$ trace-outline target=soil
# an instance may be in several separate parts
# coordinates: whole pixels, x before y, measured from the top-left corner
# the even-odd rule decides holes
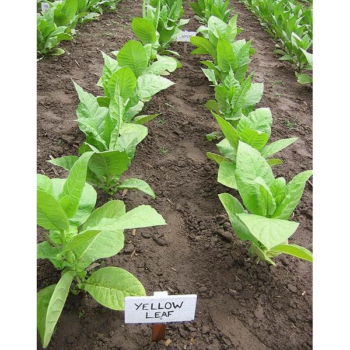
[[[125,200],[127,211],[141,204],[150,204],[166,219],[167,226],[125,232],[125,249],[115,257],[97,261],[103,266],[120,266],[135,274],[145,287],[148,295],[164,290],[171,294],[198,294],[195,322],[168,324],[166,331],[167,342],[151,343],[152,327],[148,325],[125,325],[123,312],[116,312],[101,306],[88,295],[69,296],[48,349],[55,350],[72,349],[76,350],[193,349],[207,350],[225,349],[256,350],[271,349],[282,350],[312,349],[313,342],[312,291],[312,264],[286,255],[275,258],[276,268],[250,258],[246,245],[241,243],[233,233],[226,214],[217,195],[229,190],[217,183],[217,165],[206,157],[206,152],[216,152],[215,142],[207,142],[205,134],[219,129],[209,111],[204,108],[204,103],[213,97],[213,90],[201,70],[200,57],[189,55],[193,48],[190,43],[176,42],[171,48],[179,53],[183,68],[177,70],[168,77],[177,84],[155,96],[146,106],[146,113],[161,113],[157,118],[146,124],[149,129],[148,137],[138,146],[135,158],[125,177],[134,176],[147,181],[156,193],[156,200],[135,191],[130,191],[123,197],[118,193],[114,198]],[[74,41],[61,43],[66,52],[63,56],[41,60],[37,64],[37,172],[52,177],[66,177],[66,173],[46,162],[52,157],[67,155],[78,155],[78,147],[86,139],[77,126],[75,111],[79,102],[72,80],[97,97],[102,91],[96,84],[102,72],[103,60],[101,51],[108,53],[119,49],[130,39],[135,39],[131,29],[131,18],[141,15],[141,1],[124,0],[118,6],[118,14],[105,14],[95,21],[79,27]],[[312,167],[312,102],[312,88],[297,84],[293,68],[273,55],[274,43],[253,15],[238,1],[231,1],[234,10],[233,14],[238,13],[238,26],[243,29],[239,37],[251,41],[255,50],[249,70],[254,72],[253,82],[264,82],[264,96],[257,107],[270,107],[274,118],[272,140],[297,136],[299,140],[279,154],[284,164],[274,168],[275,175],[284,176],[288,182],[295,174]],[[289,242],[302,245],[312,250],[312,180],[306,184],[305,192],[292,218],[301,224]],[[59,274],[48,261],[38,260],[37,289],[57,282]],[[199,26],[187,1],[184,1],[185,17],[191,19],[185,30],[195,31]],[[109,198],[99,191],[97,207],[104,204]],[[38,241],[42,240],[39,229]],[[38,341],[38,349],[43,349]]]

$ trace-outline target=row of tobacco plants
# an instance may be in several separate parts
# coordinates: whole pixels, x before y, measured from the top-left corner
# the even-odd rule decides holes
[[[148,205],[141,205],[127,212],[122,200],[110,200],[99,208],[95,208],[97,197],[96,187],[111,195],[120,190],[130,189],[142,191],[154,199],[155,194],[149,185],[141,179],[129,178],[121,181],[121,176],[130,167],[138,144],[148,135],[148,129],[144,124],[158,115],[142,115],[144,104],[160,91],[175,83],[164,77],[181,66],[178,60],[168,55],[167,48],[181,32],[181,27],[189,21],[180,19],[183,14],[182,0],[171,1],[145,0],[143,4],[143,18],[133,18],[132,29],[138,40],[130,40],[118,51],[113,52],[114,58],[102,52],[104,63],[102,74],[97,84],[103,91],[102,96],[95,96],[85,91],[79,84],[74,83],[80,101],[76,112],[80,130],[86,135],[86,139],[79,149],[79,156],[67,155],[50,161],[53,165],[60,166],[69,172],[66,179],[52,178],[37,174],[37,222],[44,230],[45,240],[38,244],[37,255],[38,259],[48,259],[61,273],[61,277],[57,284],[51,285],[40,290],[37,295],[37,325],[40,338],[44,348],[48,346],[69,292],[76,294],[85,290],[99,303],[114,310],[124,310],[124,297],[146,295],[144,287],[134,275],[119,267],[105,267],[91,273],[87,272],[91,264],[98,259],[111,257],[121,251],[124,245],[124,230],[161,225],[166,225],[165,220],[155,209]]]
[[[116,11],[116,4],[121,0],[37,0],[37,55],[40,60],[46,56],[57,56],[62,55],[65,51],[57,46],[63,41],[69,41],[73,39],[75,33],[75,29],[78,24],[84,24],[97,18],[106,11]]]
[[[288,240],[297,230],[299,223],[289,220],[299,202],[304,190],[305,184],[312,174],[311,169],[296,175],[288,184],[283,177],[274,178],[272,168],[282,163],[280,159],[272,158],[275,154],[295,142],[297,138],[283,139],[269,143],[273,119],[269,108],[254,108],[263,96],[263,83],[252,83],[252,74],[247,76],[248,66],[251,61],[250,57],[254,52],[249,41],[236,39],[237,34],[242,31],[237,26],[237,14],[228,20],[226,3],[221,2],[220,18],[204,11],[200,21],[206,24],[199,27],[196,36],[191,37],[191,43],[197,48],[190,53],[204,56],[209,59],[200,62],[207,67],[201,69],[215,90],[215,99],[207,101],[206,108],[211,111],[220,128],[220,132],[214,132],[207,135],[208,140],[222,139],[217,145],[220,154],[207,153],[208,158],[218,163],[218,182],[239,192],[241,202],[229,193],[220,193],[219,198],[227,213],[235,234],[243,241],[250,241],[250,252],[259,259],[275,265],[273,258],[283,253],[312,262],[312,253],[307,249],[295,244],[289,244]],[[199,1],[191,7],[198,10],[203,2]],[[195,12],[200,16],[200,11]]]
[[[255,14],[266,31],[277,41],[275,53],[281,56],[280,59],[291,63],[296,69],[295,73],[299,83],[302,84],[312,83],[312,77],[308,72],[313,70],[313,56],[312,52],[313,36],[313,13],[312,0],[302,3],[295,0],[240,0],[249,10]]]

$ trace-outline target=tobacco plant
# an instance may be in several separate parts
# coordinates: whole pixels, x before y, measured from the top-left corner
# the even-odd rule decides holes
[[[205,104],[206,108],[218,114],[228,121],[234,126],[236,126],[240,119],[251,112],[254,108],[256,104],[260,102],[263,94],[263,83],[251,83],[252,73],[244,80],[240,83],[236,78],[232,70],[230,70],[223,82],[223,83],[215,85],[215,100],[210,100]]]
[[[137,38],[145,45],[150,44],[153,50],[162,54],[165,53],[172,53],[177,55],[177,52],[166,50],[170,45],[181,33],[182,27],[189,22],[189,20],[180,18],[184,15],[182,4],[182,0],[144,0],[143,3],[142,14],[142,18],[136,17],[132,20],[132,29]]]
[[[233,8],[229,8],[229,0],[223,1],[225,0],[199,0],[196,2],[190,2],[189,4],[196,15],[195,18],[200,22],[206,24],[211,16],[214,16],[220,19],[224,22],[228,23],[229,16]]]
[[[87,182],[95,186],[112,195],[118,190],[127,189],[136,189],[144,192],[154,198],[154,192],[146,182],[140,179],[130,178],[121,182],[121,176],[128,168],[135,154],[136,146],[146,137],[148,130],[145,126],[132,123],[123,122],[123,112],[124,102],[123,98],[125,91],[117,85],[121,95],[114,94],[109,108],[99,106],[96,97],[84,91],[76,82],[75,85],[80,101],[77,110],[78,121],[80,130],[86,135],[86,140],[79,149],[80,154],[87,152],[94,151],[89,161],[87,176]],[[77,156],[66,156],[49,161],[49,162],[70,171],[75,162],[79,159]],[[131,74],[130,68],[125,67],[118,71],[123,76],[123,70],[129,70]]]
[[[313,81],[313,77],[306,73],[301,73],[295,72],[295,74],[299,83],[301,84],[305,84],[312,83]],[[305,50],[301,49],[301,50],[305,56],[306,59],[308,63],[305,68],[307,70],[311,70],[312,72],[313,66],[313,54],[310,53]]]
[[[65,26],[56,26],[54,19],[54,9],[50,7],[50,9],[41,14],[39,12],[37,15],[37,50],[38,58],[41,58],[45,56],[50,55],[56,56],[61,55],[65,52],[62,48],[57,47],[60,43],[60,42],[65,40],[67,41],[72,40],[69,27]]]
[[[238,189],[235,175],[237,158],[238,146],[240,142],[244,142],[260,152],[261,156],[265,158],[270,166],[282,164],[281,159],[269,158],[295,142],[298,138],[293,138],[283,139],[267,144],[271,134],[272,118],[271,112],[269,108],[259,108],[246,116],[242,116],[235,129],[230,123],[214,113],[213,114],[220,127],[225,138],[216,145],[222,155],[209,152],[207,154],[208,158],[213,160],[219,164],[218,178],[218,182],[233,189]]]
[[[250,62],[251,62],[250,56],[256,51],[251,48],[251,41],[246,42],[244,39],[235,41],[236,36],[240,31],[236,24],[237,18],[236,14],[227,24],[214,16],[210,16],[207,27],[201,26],[197,31],[201,36],[195,36],[190,39],[192,44],[197,47],[191,54],[210,55],[212,60],[201,61],[202,64],[206,65],[209,69],[202,69],[209,81],[216,85],[224,81],[228,74],[232,71],[236,80],[241,83],[244,79]]]
[[[250,252],[259,259],[275,265],[272,259],[278,255],[284,253],[312,262],[312,253],[307,249],[295,244],[288,244],[288,240],[298,228],[299,224],[289,220],[302,195],[306,182],[312,174],[311,170],[302,172],[297,175],[287,184],[283,177],[275,178],[269,164],[259,151],[247,144],[239,141],[238,146],[235,175],[238,192],[242,199],[244,206],[232,195],[225,193],[219,195],[220,200],[228,214],[234,232],[240,239],[251,243]]]
[[[131,121],[137,114],[131,115],[134,111],[140,112],[144,106],[144,102],[148,102],[156,93],[173,85],[173,82],[160,75],[167,75],[172,72],[177,68],[182,66],[172,57],[158,55],[153,53],[151,45],[143,45],[139,42],[134,40],[130,40],[118,51],[112,52],[116,56],[115,60],[103,53],[104,61],[104,65],[102,75],[97,84],[103,88],[105,96],[97,98],[101,106],[109,106],[111,93],[114,91],[111,84],[121,84],[122,88],[126,89],[123,81],[125,80],[129,83],[128,90],[124,91],[124,98],[126,103],[124,112],[125,113],[124,121]],[[125,78],[121,78],[118,71],[123,68],[128,68],[128,70],[124,70],[125,74]]]
[[[82,292],[87,292],[98,302],[104,306],[114,310],[124,310],[124,298],[128,296],[145,295],[145,290],[140,281],[126,270],[116,267],[101,268],[90,274],[87,271],[90,265],[98,259],[111,257],[121,251],[124,245],[123,229],[129,229],[162,225],[166,224],[162,216],[154,209],[147,205],[143,205],[126,212],[124,202],[117,200],[111,201],[94,210],[96,199],[96,192],[90,185],[85,182],[89,160],[93,157],[93,152],[86,152],[74,163],[67,179],[51,179],[43,175],[37,175],[37,224],[47,231],[44,235],[46,239],[37,245],[37,259],[48,259],[61,273],[61,277],[57,284],[53,284],[38,291],[37,296],[37,324],[39,336],[44,348],[48,346],[69,292],[76,294]]]

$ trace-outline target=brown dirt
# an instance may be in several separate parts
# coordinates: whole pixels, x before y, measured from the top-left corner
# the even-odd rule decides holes
[[[154,291],[165,290],[172,294],[198,294],[195,322],[183,324],[168,324],[166,334],[172,343],[167,347],[162,343],[151,343],[151,325],[124,325],[122,312],[116,312],[101,306],[88,295],[69,296],[48,349],[54,350],[143,349],[229,349],[250,350],[271,349],[282,350],[312,349],[312,264],[286,256],[276,257],[277,268],[251,260],[245,246],[233,234],[225,212],[217,195],[228,190],[216,182],[217,166],[206,158],[206,152],[216,150],[215,143],[206,141],[205,134],[218,128],[203,104],[213,96],[213,91],[201,70],[198,56],[190,56],[191,44],[174,43],[172,48],[180,53],[183,67],[168,77],[177,84],[157,95],[147,105],[147,112],[162,114],[147,124],[150,134],[138,147],[135,158],[127,175],[142,178],[148,182],[157,195],[155,200],[130,190],[124,199],[128,210],[140,204],[150,204],[164,216],[168,225],[159,228],[138,230],[134,237],[129,231],[125,231],[125,251],[104,261],[105,265],[122,267],[135,274],[145,286],[148,295],[152,295]],[[78,102],[72,79],[88,91],[96,95],[101,93],[96,84],[102,72],[103,60],[100,50],[106,53],[120,49],[127,40],[133,38],[130,23],[133,16],[141,16],[141,1],[125,0],[119,4],[119,13],[102,15],[99,20],[79,27],[75,41],[62,44],[67,53],[62,56],[38,61],[37,69],[37,171],[51,177],[65,177],[65,173],[47,163],[51,156],[76,155],[84,136],[78,129],[75,113]],[[264,82],[264,97],[257,107],[270,107],[274,118],[272,140],[297,136],[300,140],[279,154],[284,164],[275,168],[275,175],[284,176],[288,182],[295,174],[312,167],[312,90],[297,83],[292,67],[278,60],[273,54],[274,43],[252,15],[237,1],[231,1],[238,15],[238,26],[244,29],[239,38],[252,39],[256,51],[249,69],[254,72],[254,82]],[[309,181],[293,219],[301,224],[290,241],[312,249],[312,185]],[[48,261],[38,261],[38,289],[58,281],[58,274]],[[193,19],[193,12],[185,2],[185,17],[192,19],[185,29],[195,31],[199,24]],[[107,197],[99,193],[98,207],[107,201]],[[38,340],[38,349],[42,348]]]

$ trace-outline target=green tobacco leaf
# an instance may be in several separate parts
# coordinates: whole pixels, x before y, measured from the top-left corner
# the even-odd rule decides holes
[[[228,159],[220,155],[214,153],[208,152],[206,153],[208,154],[206,154],[208,158],[214,161],[218,164],[220,165],[223,162],[227,162]]]
[[[113,219],[117,218],[125,214],[126,210],[125,209],[125,205],[122,201],[118,200],[113,200],[106,203],[102,206],[93,211],[92,213],[88,219],[84,224],[82,227],[83,232],[89,228],[90,228],[98,226],[102,219],[108,218]]]
[[[53,196],[42,191],[37,191],[37,224],[42,227],[48,230],[57,230],[65,232],[69,230],[69,223],[67,215],[58,202]]]
[[[70,200],[69,205],[65,207],[65,211],[68,217],[68,218],[72,218],[76,212],[78,208],[79,204],[85,185],[86,176],[87,172],[87,166],[90,159],[94,152],[86,152],[75,162],[63,187],[63,190],[58,198],[68,196]]]
[[[57,158],[50,160],[48,160],[48,162],[57,166],[59,166],[63,168],[68,171],[70,171],[74,164],[79,158],[80,157],[74,156],[62,156],[64,157]]]
[[[155,62],[150,66],[146,69],[145,73],[148,74],[162,75],[169,74],[169,72],[174,72],[177,68],[177,62],[174,58],[166,56],[161,56],[157,55],[157,61]]]
[[[237,167],[236,169],[237,175],[241,180],[243,182],[250,181],[254,181],[258,177],[263,178],[265,182],[269,185],[273,180],[274,182],[274,177],[271,169],[264,158],[261,156],[260,152],[255,149],[247,144],[239,141],[237,156]]]
[[[113,59],[107,55],[103,52],[102,53],[104,60],[104,64],[101,78],[97,84],[99,86],[103,85],[102,86],[104,90],[104,94],[109,97],[108,84],[109,81],[113,73],[118,69],[118,65],[119,65],[117,60]]]
[[[213,100],[209,100],[205,103],[205,107],[209,110],[213,112],[218,113],[220,112],[219,107],[217,101]]]
[[[284,149],[285,148],[296,141],[299,138],[293,137],[295,138],[282,139],[274,142],[264,147],[261,151],[261,155],[265,158],[269,157]]]
[[[236,167],[235,164],[225,161],[220,164],[218,174],[218,182],[224,185],[234,189],[237,189],[237,185],[235,175],[235,171]]]
[[[260,187],[262,181],[266,184],[267,188],[274,180],[274,177],[271,168],[266,161],[260,154],[259,151],[253,148],[247,144],[239,141],[236,165],[236,179],[239,192],[244,204],[250,212],[259,215],[266,215],[266,206],[263,205],[262,193]],[[261,178],[260,183],[255,180],[259,178]]]
[[[95,132],[100,138],[103,131],[103,123],[108,113],[108,108],[104,107],[100,107],[96,98],[96,97],[91,94],[86,92],[77,84],[73,81],[74,85],[79,97],[80,102],[76,112],[78,117],[79,127],[85,134],[89,132]]]
[[[147,136],[148,132],[148,128],[142,125],[134,123],[128,123],[124,122],[121,127],[120,131],[120,135],[117,146],[117,150],[121,151],[125,151],[130,159],[133,159],[136,151],[136,146]]]
[[[280,177],[278,178],[277,178],[271,183],[270,188],[272,194],[274,198],[277,207],[282,202],[285,197],[287,191],[286,182],[284,178]]]
[[[147,194],[153,198],[154,200],[155,198],[155,194],[151,187],[144,181],[140,179],[134,178],[130,178],[122,182],[118,185],[118,189],[134,189],[139,190]]]
[[[260,215],[265,216],[271,216],[274,212],[276,208],[276,204],[272,193],[269,187],[264,180],[260,177],[259,177],[254,180],[254,183],[258,184],[259,186],[258,190],[260,191],[259,201],[258,203],[261,209],[263,209]]]
[[[305,73],[301,73],[301,74],[296,73],[296,75],[298,83],[303,84],[309,84],[313,83],[313,78],[309,75]]]
[[[313,261],[313,254],[307,249],[301,246],[293,244],[282,244],[277,246],[276,246],[271,249],[274,252],[283,253],[291,255],[305,260],[311,262]]]
[[[117,151],[106,151],[108,152],[94,153],[89,164],[89,169],[99,178],[105,177],[108,181],[112,180],[116,177],[120,177],[122,173],[126,171],[130,163],[130,160],[125,151],[121,152]]]
[[[47,309],[51,298],[56,286],[56,284],[54,284],[40,290],[37,294],[37,327],[41,343],[43,343],[45,334],[45,329],[46,319]]]
[[[252,235],[269,250],[270,250],[277,245],[279,245],[286,241],[289,237],[293,235],[299,225],[298,223],[291,221],[283,220],[272,218],[267,218],[257,215],[241,213],[237,215],[242,222],[246,225]]]
[[[259,131],[264,133],[270,137],[271,131],[272,121],[272,116],[271,112],[269,108],[259,108],[254,111],[250,113],[247,117],[243,115],[240,119],[237,125],[237,131],[240,135],[244,130],[249,129]]]
[[[128,296],[145,296],[146,292],[143,286],[139,280],[129,272],[123,269],[114,267],[105,267],[93,273],[82,287],[85,290],[90,293],[95,300],[105,307],[115,310],[124,310],[124,299]]]
[[[190,38],[190,40],[193,45],[198,47],[198,48],[192,51],[191,54],[208,54],[212,56],[214,61],[216,61],[216,48],[210,43],[208,39],[202,37],[196,36],[194,36]]]
[[[115,220],[107,219],[102,220],[94,229],[113,230],[118,230],[131,229],[145,227],[157,226],[162,225],[167,225],[164,219],[153,207],[146,205],[142,205],[135,208],[123,215],[119,217]]]
[[[61,248],[51,246],[51,244],[46,241],[42,242],[37,244],[37,259],[48,259],[54,265],[56,269],[61,270],[65,267],[67,262],[62,259],[60,253],[62,252]],[[52,235],[51,233],[51,237],[52,239]]]
[[[147,69],[148,61],[147,54],[143,46],[140,42],[133,40],[129,40],[122,48],[119,52],[117,56],[117,60],[120,66],[127,66],[132,70],[136,77],[138,77]]]
[[[239,139],[239,137],[236,130],[231,124],[221,117],[213,113],[213,114],[217,121],[222,131],[230,145],[235,149],[233,150],[237,150]]]
[[[58,26],[69,26],[70,23],[77,11],[78,7],[78,1],[76,0],[65,0],[62,4],[58,4],[54,12],[54,16],[55,24]]]
[[[79,202],[78,208],[74,216],[68,220],[71,226],[79,227],[89,216],[96,204],[97,196],[96,190],[89,184],[86,182]],[[62,190],[66,179],[52,179],[55,196],[57,199]]]
[[[65,245],[64,250],[65,252],[79,250],[80,246],[85,246],[85,243],[96,237],[101,231],[97,230],[89,230],[82,232],[72,238],[72,240]]]
[[[247,94],[244,102],[242,107],[243,109],[244,110],[249,107],[254,106],[261,101],[261,99],[263,95],[263,91],[264,87],[263,83],[253,83],[250,88]]]
[[[169,87],[175,84],[175,83],[161,76],[159,76],[151,74],[145,74],[141,76],[140,76],[137,81],[137,94],[142,101],[145,102],[149,101],[154,95],[160,91]]]
[[[246,225],[241,221],[237,215],[241,213],[245,213],[246,212],[243,207],[237,199],[231,195],[227,193],[222,193],[224,194],[219,194],[219,198],[227,213],[231,224],[233,229],[236,234],[240,239],[245,241],[247,240],[251,241],[256,242],[256,240],[250,233]]]
[[[44,192],[50,195],[54,196],[53,187],[53,185],[50,178],[44,175],[38,174],[37,175],[37,190]]]
[[[113,256],[117,254],[123,249],[125,236],[124,238],[123,230],[109,230],[101,230],[97,235],[92,237],[79,246],[74,249],[76,268],[79,270],[83,270],[96,260],[104,258],[108,258]]]
[[[121,96],[124,101],[131,97],[136,87],[136,81],[137,83],[136,77],[133,71],[133,69],[137,70],[142,68],[133,66],[132,67],[126,66],[119,69],[114,73],[112,75],[110,79],[108,84],[108,88],[111,99],[115,98],[115,94],[117,93]],[[120,64],[122,67],[123,65],[121,62]]]
[[[286,194],[283,200],[277,208],[273,216],[274,218],[283,219],[288,219],[291,215],[298,204],[303,193],[306,181],[312,176],[312,170],[307,170],[296,175],[288,184],[286,188]]]
[[[42,327],[44,324],[44,329],[40,329],[39,333],[43,334],[42,340],[43,348],[47,347],[51,339],[55,327],[63,309],[66,299],[68,295],[70,286],[76,274],[75,271],[69,271],[63,275],[55,287],[48,304],[46,309],[46,305],[49,294],[51,294],[51,289],[48,290],[39,295],[40,299],[38,302],[38,308],[40,305],[40,312],[38,312],[38,317],[40,316],[45,318],[44,323],[42,318],[39,323],[38,321],[38,326]]]
[[[149,121],[153,120],[155,118],[159,115],[157,112],[156,114],[148,115],[141,115],[134,118],[133,121],[134,123],[143,125],[144,124]]]
[[[226,138],[224,139],[216,145],[222,155],[230,160],[235,163],[236,163],[236,153],[235,149],[231,146],[227,139]]]
[[[277,165],[283,164],[282,160],[278,159],[267,159],[267,162],[271,167]]]
[[[233,72],[237,68],[238,62],[237,56],[236,56],[231,44],[228,40],[223,39],[219,39],[217,45],[217,59],[218,65],[223,72],[229,72],[232,68]]]
[[[241,140],[242,141],[248,144],[254,148],[258,150],[261,150],[267,142],[268,140],[268,135],[259,131],[249,129],[245,129],[245,130],[241,132],[239,136],[240,136]]]
[[[156,34],[156,29],[153,24],[153,23],[148,20],[149,19],[135,17],[132,21],[132,29],[136,36],[144,45],[147,44],[152,44],[156,43],[157,39]]]

